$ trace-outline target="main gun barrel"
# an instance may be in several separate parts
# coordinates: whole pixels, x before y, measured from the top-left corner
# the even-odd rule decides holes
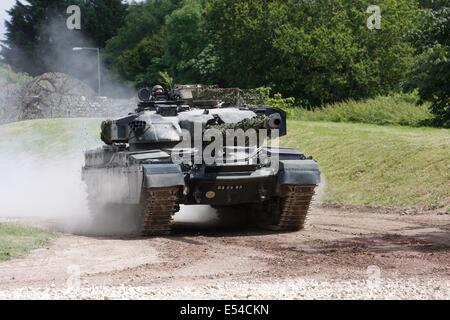
[[[282,125],[282,118],[280,114],[278,113],[274,113],[267,116],[267,117],[265,121],[265,128],[269,130],[280,129],[280,128]]]

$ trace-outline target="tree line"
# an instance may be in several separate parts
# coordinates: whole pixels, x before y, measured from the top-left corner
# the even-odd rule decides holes
[[[112,73],[137,87],[159,83],[162,72],[166,72],[178,83],[199,83],[242,88],[271,87],[272,92],[295,98],[296,106],[313,107],[349,99],[361,99],[403,91],[417,90],[422,101],[430,101],[439,124],[449,123],[450,105],[450,26],[448,0],[381,0],[371,1],[381,9],[380,30],[367,28],[367,20],[370,16],[367,1],[357,0],[152,0],[129,4],[119,0],[29,0],[27,4],[18,3],[9,11],[11,19],[7,26],[6,40],[2,44],[1,58],[15,70],[35,74],[62,67],[42,60],[50,54],[55,41],[66,42],[65,49],[84,41],[101,48],[104,60]],[[59,36],[53,36],[46,31],[50,20],[65,19],[67,5],[79,4],[82,14],[82,40],[71,36],[72,31],[60,29]]]

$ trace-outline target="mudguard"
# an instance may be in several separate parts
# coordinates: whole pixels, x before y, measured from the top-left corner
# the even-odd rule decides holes
[[[278,178],[278,184],[281,185],[293,184],[304,185],[318,185],[320,182],[320,173],[319,168],[317,164],[314,160],[281,160],[280,163]]]
[[[159,188],[168,187],[183,186],[185,185],[184,178],[182,171],[179,165],[173,164],[147,164],[143,166],[144,179],[143,184],[143,188]]]

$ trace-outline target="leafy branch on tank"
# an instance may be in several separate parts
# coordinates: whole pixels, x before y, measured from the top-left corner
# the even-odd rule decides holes
[[[101,122],[101,130],[100,137],[103,142],[108,145],[112,145],[113,143],[112,139],[111,138],[111,129],[113,122],[113,121],[109,119]]]
[[[267,118],[261,115],[253,118],[248,118],[244,119],[239,122],[235,123],[226,123],[215,125],[210,126],[208,129],[215,129],[221,131],[224,136],[227,130],[233,130],[242,129],[244,132],[250,129],[254,129],[257,130],[261,129],[265,129],[266,127]]]
[[[251,89],[227,88],[221,88],[215,85],[211,85],[207,86],[203,85],[192,91],[194,100],[218,100],[231,105],[235,106],[256,105],[260,105],[264,104],[265,99],[267,96],[267,92],[261,88]]]

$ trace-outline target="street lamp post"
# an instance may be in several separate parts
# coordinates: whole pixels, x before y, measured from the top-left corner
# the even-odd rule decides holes
[[[98,95],[101,96],[101,67],[100,52],[100,48],[81,47],[73,47],[72,50],[75,51],[89,50],[96,51],[97,53],[97,63],[98,81]]]

